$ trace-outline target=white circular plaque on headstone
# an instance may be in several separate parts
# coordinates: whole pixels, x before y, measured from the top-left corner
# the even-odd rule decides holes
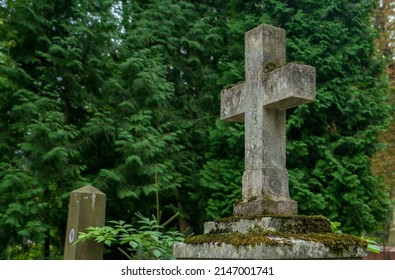
[[[69,243],[72,243],[74,240],[75,236],[75,232],[74,228],[72,228],[69,233]]]

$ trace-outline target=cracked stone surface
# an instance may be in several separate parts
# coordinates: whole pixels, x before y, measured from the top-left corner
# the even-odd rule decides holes
[[[328,247],[323,244],[310,241],[280,238],[278,241],[278,245],[274,246],[261,244],[257,244],[245,246],[236,246],[231,244],[221,243],[190,244],[180,243],[175,243],[173,250],[175,256],[179,259],[248,259],[261,260],[265,259],[269,260],[284,259],[360,259],[366,255],[365,249],[359,247],[350,249],[339,254],[334,252]]]

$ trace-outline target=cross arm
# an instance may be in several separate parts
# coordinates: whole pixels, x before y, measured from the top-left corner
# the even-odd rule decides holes
[[[263,76],[266,94],[265,95],[263,104],[265,108],[272,109],[283,110],[298,106],[302,104],[309,103],[315,99],[316,85],[315,72],[315,68],[311,66],[303,65],[296,63],[291,63],[281,67],[280,67],[268,73]]]
[[[221,92],[221,120],[237,122],[244,122],[245,102],[245,83],[240,83],[232,87]]]

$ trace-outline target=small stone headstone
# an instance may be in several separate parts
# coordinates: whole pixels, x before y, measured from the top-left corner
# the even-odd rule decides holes
[[[91,240],[80,242],[74,244],[78,237],[79,232],[84,232],[90,226],[96,226],[100,227],[104,226],[105,222],[106,194],[89,185],[73,191],[70,196],[68,218],[65,242],[64,259],[67,260],[98,260],[103,259],[103,244],[99,244]]]

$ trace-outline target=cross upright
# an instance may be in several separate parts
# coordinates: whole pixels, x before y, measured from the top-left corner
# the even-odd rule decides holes
[[[226,121],[245,122],[245,169],[242,182],[242,199],[234,204],[234,216],[256,216],[264,214],[280,214],[297,215],[297,203],[289,197],[288,174],[286,168],[286,131],[285,126],[287,109],[313,101],[315,97],[315,67],[292,63],[285,65],[285,30],[263,24],[245,33],[245,77],[246,81],[223,91],[221,95],[221,119]]]

